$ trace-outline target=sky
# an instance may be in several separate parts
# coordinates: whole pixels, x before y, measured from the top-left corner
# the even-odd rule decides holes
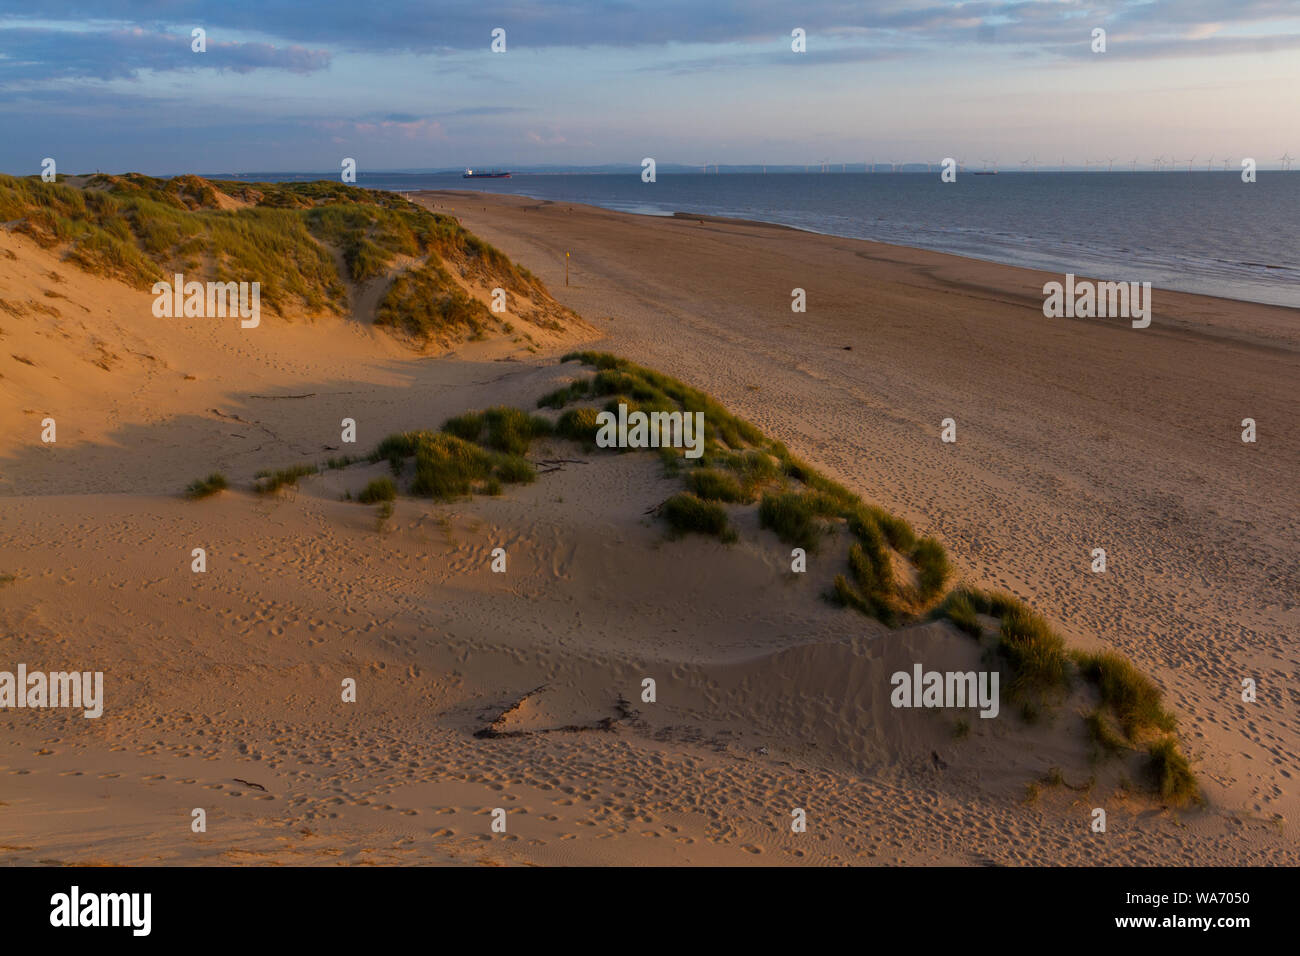
[[[43,157],[55,157],[60,172],[135,171],[149,173],[337,170],[345,157],[364,170],[629,163],[741,164],[937,162],[947,155],[975,165],[991,159],[1008,169],[1032,158],[1044,166],[1115,158],[1117,166],[1133,160],[1254,157],[1263,168],[1300,153],[1300,0],[1029,0],[1022,2],[687,0],[559,0],[544,2],[358,0],[49,0],[0,2],[0,172],[39,174]],[[206,52],[192,50],[194,29],[205,30]],[[1095,29],[1105,29],[1106,52],[1093,52]],[[795,29],[805,31],[805,53],[792,50]],[[493,30],[504,30],[504,52],[493,52]]]

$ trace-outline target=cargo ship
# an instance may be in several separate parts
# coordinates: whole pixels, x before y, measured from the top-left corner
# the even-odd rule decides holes
[[[466,179],[477,178],[510,178],[512,174],[508,171],[477,171],[467,168],[462,177]]]

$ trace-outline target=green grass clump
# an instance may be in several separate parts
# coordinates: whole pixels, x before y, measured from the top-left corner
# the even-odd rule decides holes
[[[553,433],[553,427],[547,419],[511,407],[496,407],[481,413],[471,412],[452,418],[444,425],[443,430],[466,441],[477,442],[495,450],[512,455],[525,455],[533,440]]]
[[[396,496],[396,487],[391,479],[386,477],[373,480],[359,493],[357,500],[364,504],[369,504],[384,501],[393,501]]]
[[[977,639],[982,636],[983,630],[977,617],[980,605],[978,593],[959,588],[950,593],[940,605],[933,612],[933,617],[948,620],[961,631]]]
[[[766,447],[773,444],[753,425],[734,415],[709,396],[669,376],[607,353],[583,351],[566,354],[561,361],[576,360],[599,370],[592,382],[593,394],[616,394],[629,397],[628,404],[639,402],[643,411],[664,410],[678,405],[684,411],[705,413],[706,444],[736,449],[752,446]],[[619,373],[600,377],[606,371]]]
[[[578,379],[568,385],[554,390],[538,400],[537,407],[545,407],[555,409],[559,409],[572,402],[588,395],[590,388],[590,382],[586,379]]]
[[[922,601],[927,601],[941,594],[948,579],[952,573],[952,569],[942,545],[933,538],[924,538],[916,541],[910,557],[918,573],[918,584],[919,596]]]
[[[838,574],[834,579],[831,591],[827,597],[834,603],[857,610],[862,613],[873,617],[877,615],[876,608],[857,591],[843,574]]]
[[[743,489],[739,481],[733,476],[720,470],[705,468],[697,468],[687,473],[687,485],[690,491],[703,500],[737,503],[747,503],[751,498]]]
[[[870,555],[859,542],[854,542],[849,548],[849,563],[854,582],[866,595],[876,595],[886,591],[889,586],[889,568],[887,555],[883,561]]]
[[[1099,707],[1088,714],[1085,719],[1085,725],[1089,737],[1103,755],[1110,755],[1120,752],[1128,746],[1128,740],[1113,726],[1113,718],[1105,708]]]
[[[394,328],[422,344],[434,340],[447,340],[456,335],[466,333],[472,338],[482,337],[488,325],[494,321],[492,314],[483,303],[466,293],[443,267],[431,261],[420,267],[403,273],[395,279],[379,304],[374,321],[375,326]]]
[[[777,460],[768,452],[757,449],[748,449],[743,451],[719,453],[705,457],[710,465],[728,470],[735,474],[748,498],[752,499],[758,490],[776,479],[779,473]]]
[[[297,465],[289,468],[272,471],[268,470],[260,471],[255,478],[260,479],[254,483],[253,490],[260,494],[271,494],[286,486],[296,486],[300,478],[317,473],[318,469],[315,465]]]
[[[892,578],[888,539],[871,514],[865,509],[859,509],[849,514],[847,523],[849,531],[857,540],[863,554],[873,567],[876,586],[881,587],[892,585]]]
[[[864,504],[858,509],[860,514],[874,522],[881,530],[890,546],[901,554],[908,555],[912,553],[917,543],[913,530],[907,522],[890,514],[879,507]]]
[[[594,446],[599,428],[597,421],[598,410],[588,407],[567,409],[556,422],[555,431],[558,435],[581,443],[585,446]]]
[[[485,480],[492,475],[493,458],[490,453],[473,443],[449,434],[434,434],[420,441],[415,450],[415,477],[410,487],[411,493],[423,497],[446,500],[469,494],[475,481]]]
[[[805,462],[785,452],[781,457],[782,471],[788,476],[802,483],[833,501],[838,509],[857,509],[862,505],[857,496],[842,485],[822,475]]]
[[[451,435],[435,435],[416,449],[415,478],[410,487],[411,493],[423,497],[445,500],[469,494],[473,483],[491,476],[492,456],[480,447]]]
[[[1200,802],[1201,796],[1188,760],[1180,751],[1176,741],[1170,737],[1149,745],[1148,752],[1150,759],[1149,768],[1162,798],[1172,805],[1183,805]]]
[[[1129,739],[1133,740],[1145,733],[1154,731],[1171,732],[1176,728],[1176,718],[1162,707],[1162,696],[1158,687],[1126,658],[1114,652],[1088,653],[1080,652],[1074,656],[1083,677],[1098,688],[1102,705],[1111,711]]]
[[[498,483],[526,483],[535,480],[536,472],[532,465],[521,456],[490,451],[474,443],[445,432],[417,431],[388,436],[375,451],[375,461],[385,458],[399,465],[403,459],[415,456],[415,475],[410,487],[411,494],[441,500],[448,500],[473,493],[477,483],[485,484],[495,477]]]
[[[1053,632],[1043,618],[1021,604],[1002,617],[998,652],[1007,662],[1010,673],[1008,691],[1011,699],[1027,701],[1033,704],[1041,703],[1047,695],[1069,688],[1070,668],[1063,640]]]
[[[494,467],[495,477],[506,484],[522,484],[531,483],[536,480],[536,470],[533,465],[524,458],[517,455],[501,454],[494,456]]]
[[[716,536],[726,540],[730,539],[728,518],[725,510],[717,503],[705,501],[690,493],[679,493],[669,498],[661,507],[661,514],[675,533],[697,533]]]
[[[332,457],[327,460],[324,467],[329,470],[336,470],[345,468],[364,459],[360,457],[344,455],[339,457]]]
[[[218,493],[229,486],[226,477],[221,472],[214,472],[205,478],[196,480],[186,487],[185,495],[192,499],[201,499]]]
[[[387,459],[390,460],[407,458],[415,455],[421,444],[431,439],[437,433],[426,430],[416,430],[390,435],[383,439],[367,459],[372,463]]]
[[[833,513],[827,502],[814,493],[788,491],[764,494],[760,500],[759,513],[760,526],[773,530],[782,541],[802,548],[811,554],[819,547],[821,539],[828,531],[826,524],[820,518]]]

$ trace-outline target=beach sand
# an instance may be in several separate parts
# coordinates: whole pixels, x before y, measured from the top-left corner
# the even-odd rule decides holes
[[[1292,311],[1156,291],[1153,326],[1042,317],[1042,273],[751,223],[644,217],[512,197],[446,193],[420,196],[529,268],[588,322],[534,355],[483,342],[440,357],[417,356],[354,320],[265,321],[255,334],[232,325],[154,319],[148,295],[74,271],[21,236],[0,232],[0,435],[0,615],[9,666],[105,671],[106,713],[93,721],[62,711],[0,710],[0,862],[639,864],[1252,864],[1300,862],[1296,824],[1297,441],[1294,425],[1300,336]],[[938,669],[977,669],[979,650],[944,623],[892,630],[821,600],[829,571],[790,575],[788,548],[751,521],[731,547],[710,539],[671,540],[645,513],[675,490],[650,453],[583,457],[499,497],[445,504],[402,498],[389,519],[340,496],[385,473],[383,463],[324,472],[273,498],[245,491],[255,472],[340,455],[339,421],[356,418],[360,454],[392,431],[433,426],[470,407],[522,405],[582,372],[557,356],[589,342],[699,386],[856,492],[942,540],[966,582],[1016,592],[1079,646],[1124,651],[1165,689],[1206,795],[1206,806],[1178,812],[1108,785],[1087,789],[1087,745],[1062,724],[973,719],[960,739],[951,714],[890,708],[887,675],[918,660]],[[227,473],[234,490],[193,503],[178,492],[213,469]],[[1056,766],[1067,783],[1026,802],[1026,786]],[[574,458],[572,446],[547,440],[538,457]],[[40,420],[57,417],[58,443],[40,443]],[[1257,419],[1259,443],[1240,442],[1242,418]],[[1093,807],[1108,809],[1107,833],[1088,829]],[[789,311],[793,288],[807,290],[808,313]],[[940,421],[955,418],[958,442],[940,443]],[[208,571],[190,572],[192,548],[206,548]],[[1107,573],[1088,570],[1095,547],[1107,549]],[[508,573],[490,571],[492,549],[507,550]],[[1258,681],[1258,702],[1240,701],[1244,677]],[[807,811],[807,833],[790,832],[793,808]],[[342,679],[357,681],[357,703],[340,701]],[[645,677],[658,683],[655,703],[640,700]],[[205,809],[207,832],[190,829],[193,809]],[[490,829],[495,808],[506,810],[506,833]]]

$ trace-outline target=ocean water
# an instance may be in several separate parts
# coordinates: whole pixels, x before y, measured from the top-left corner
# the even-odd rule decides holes
[[[1239,170],[1178,172],[1005,172],[990,176],[959,174],[956,183],[942,184],[937,173],[660,174],[655,183],[642,183],[638,172],[623,174],[518,174],[502,180],[463,180],[459,174],[360,174],[357,185],[394,190],[453,189],[516,194],[556,201],[582,203],[643,215],[706,214],[773,222],[821,233],[873,240],[952,253],[1016,265],[1120,281],[1148,281],[1158,287],[1300,308],[1300,172],[1260,171],[1254,184],[1242,183]],[[312,174],[240,175],[238,179],[285,180],[323,178]]]

